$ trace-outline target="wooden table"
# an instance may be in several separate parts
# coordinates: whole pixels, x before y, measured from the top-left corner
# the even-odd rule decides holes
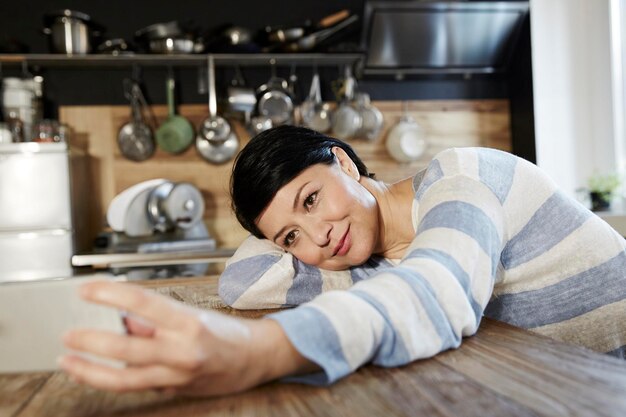
[[[106,393],[75,384],[60,372],[10,375],[0,376],[0,416],[158,416],[338,416],[566,416],[626,416],[626,362],[580,348],[567,345],[491,320],[484,320],[477,335],[465,340],[459,349],[443,353],[431,359],[418,361],[400,368],[388,369],[368,366],[328,388],[311,387],[297,384],[271,383],[241,394],[209,399],[165,398],[154,392],[125,394]],[[224,307],[216,294],[216,278],[201,278],[152,281],[142,284],[184,302],[204,308],[212,308],[243,316],[259,316],[266,312],[237,312]]]

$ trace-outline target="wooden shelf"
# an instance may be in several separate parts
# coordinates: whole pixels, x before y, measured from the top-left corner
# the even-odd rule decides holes
[[[103,55],[95,54],[70,56],[58,54],[0,54],[0,64],[9,66],[20,65],[51,67],[126,67],[135,65],[148,66],[201,66],[206,64],[207,54],[168,55],[146,54],[118,55]],[[357,64],[363,59],[363,55],[359,53],[304,53],[262,54],[250,53],[252,54],[213,54],[216,65],[266,66],[273,64],[280,66],[295,64],[302,65],[312,65],[327,66]]]

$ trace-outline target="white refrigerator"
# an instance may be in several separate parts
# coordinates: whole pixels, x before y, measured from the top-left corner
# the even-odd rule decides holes
[[[71,257],[74,252],[69,160],[67,143],[40,143],[28,142],[0,144],[0,282],[67,277],[72,275]]]

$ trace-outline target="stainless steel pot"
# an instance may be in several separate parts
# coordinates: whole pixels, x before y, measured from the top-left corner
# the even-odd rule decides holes
[[[323,133],[328,131],[331,127],[331,123],[332,111],[328,103],[323,103],[321,97],[321,89],[319,75],[317,71],[313,74],[309,95],[305,101],[301,104],[301,115],[303,124],[307,127]]]
[[[177,21],[169,21],[171,22],[156,23],[141,29],[135,32],[135,39],[140,45],[150,53],[163,54],[181,54],[200,53],[204,51],[204,41],[199,37],[197,37],[190,31],[183,29]]]
[[[237,64],[235,67],[235,75],[230,85],[227,90],[228,96],[228,107],[233,112],[251,113],[254,109],[257,103],[257,99],[253,88],[247,87],[240,68]]]
[[[352,106],[351,102],[354,97],[354,90],[356,81],[352,75],[351,68],[348,66],[345,71],[344,89],[344,95],[334,112],[332,118],[332,131],[337,138],[344,140],[353,138],[357,132],[361,129],[363,121],[361,114]]]
[[[83,55],[91,52],[94,42],[94,38],[100,36],[103,30],[91,20],[90,16],[82,12],[65,9],[63,10],[49,13],[44,16],[44,27],[43,32],[50,37],[50,47],[52,52],[70,55]]]

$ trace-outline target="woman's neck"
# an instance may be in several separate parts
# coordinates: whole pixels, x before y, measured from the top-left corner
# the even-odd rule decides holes
[[[374,252],[387,258],[400,258],[404,255],[414,236],[411,211],[414,195],[412,184],[412,178],[408,178],[393,184],[388,184],[368,178],[363,178],[362,184],[375,198],[378,204],[379,220],[378,240]]]

